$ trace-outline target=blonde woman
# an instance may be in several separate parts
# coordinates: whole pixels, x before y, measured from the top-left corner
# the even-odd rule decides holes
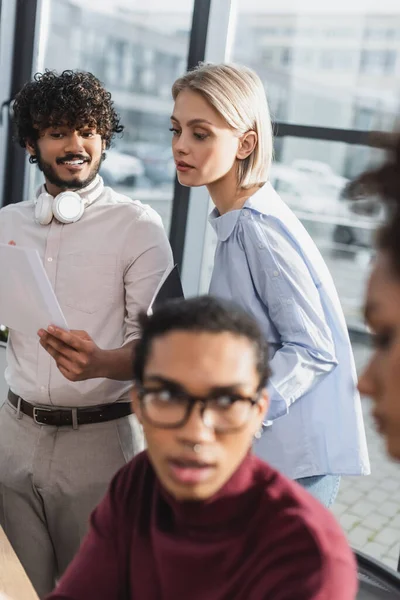
[[[218,238],[210,290],[212,295],[234,300],[257,319],[270,346],[272,377],[269,389],[271,403],[267,418],[271,423],[255,446],[255,452],[286,475],[298,481],[328,507],[332,504],[338,492],[341,475],[369,474],[369,462],[353,357],[345,320],[331,276],[317,248],[300,222],[268,183],[272,152],[272,127],[265,92],[258,75],[248,68],[225,64],[216,65],[204,64],[178,79],[173,85],[172,146],[179,182],[188,187],[206,186],[215,206],[209,218]]]

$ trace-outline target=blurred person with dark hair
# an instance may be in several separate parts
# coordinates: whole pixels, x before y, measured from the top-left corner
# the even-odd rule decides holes
[[[171,263],[171,251],[160,217],[149,207],[105,187],[98,171],[114,136],[123,130],[109,93],[95,76],[88,72],[66,71],[60,74],[46,70],[27,83],[16,96],[13,109],[17,140],[43,173],[45,182],[30,201],[7,206],[0,211],[0,242],[37,249],[71,331],[50,326],[32,338],[11,329],[8,341],[6,379],[9,387],[8,400],[0,409],[0,523],[41,598],[48,593],[73,557],[86,531],[90,513],[103,495],[114,473],[143,447],[143,432],[131,413],[129,395],[132,353],[139,333],[138,312],[147,307],[162,276]]]
[[[400,133],[393,134],[381,134],[375,144],[387,151],[387,158],[379,168],[367,171],[348,186],[348,194],[354,198],[371,195],[380,197],[387,210],[387,219],[377,236],[377,255],[368,283],[365,306],[366,321],[373,335],[374,351],[370,360],[359,380],[359,389],[361,393],[371,397],[374,403],[374,416],[379,430],[385,438],[388,452],[392,458],[400,460]]]
[[[258,435],[268,403],[268,347],[256,322],[235,305],[207,297],[169,302],[141,320],[142,336],[136,348],[133,369],[134,385],[131,396],[134,411],[143,425],[148,448],[120,470],[114,478],[104,499],[92,514],[90,530],[77,555],[49,600],[173,600],[323,600],[352,600],[356,597],[357,581],[354,557],[333,515],[301,487],[276,471],[251,453],[253,438]]]

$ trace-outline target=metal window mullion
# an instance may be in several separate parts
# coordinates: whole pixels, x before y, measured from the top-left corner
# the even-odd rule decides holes
[[[186,187],[181,186],[176,177],[175,179],[173,202],[169,238],[174,256],[175,261],[179,266],[182,269],[186,230],[188,216],[190,193],[190,189]],[[194,0],[193,12],[188,56],[187,65],[187,70],[195,67],[200,61],[204,60],[206,48],[206,44],[208,29],[211,0]]]
[[[40,0],[17,0],[16,5],[12,60],[10,99],[14,96],[27,81],[31,79],[35,44],[35,34]],[[13,134],[11,121],[9,117],[7,136],[3,194],[3,205],[19,202],[24,199],[24,195],[27,162],[25,151],[12,141]]]
[[[0,104],[2,107],[0,118],[0,182],[4,181],[6,165],[7,144],[9,132],[9,121],[8,116],[9,112],[9,108],[8,104],[3,104],[9,101],[11,94],[12,64],[16,11],[17,0],[8,0],[2,3],[1,7],[0,28]],[[0,186],[0,208],[3,204],[3,186]]]
[[[374,146],[374,137],[377,136],[377,132],[372,131],[356,130],[336,128],[330,128],[322,126],[305,125],[301,124],[280,122],[273,123],[274,137],[294,137],[344,143],[363,146]]]
[[[183,288],[186,296],[197,295],[200,290],[205,252],[208,241],[207,236],[208,216],[210,201],[206,187],[191,188],[190,193],[184,239],[183,259],[181,271]],[[234,28],[234,20],[236,13],[234,0],[211,0],[209,10],[208,26],[204,56],[202,60],[216,63],[228,61],[232,43]]]
[[[36,0],[37,3],[36,10],[35,26],[33,42],[31,68],[31,78],[35,73],[44,71],[46,67],[45,58],[50,30],[51,0]],[[37,166],[31,164],[25,159],[23,194],[22,199],[28,199],[34,193],[34,189]]]

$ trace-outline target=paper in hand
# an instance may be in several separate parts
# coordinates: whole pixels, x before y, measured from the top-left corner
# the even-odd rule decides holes
[[[0,323],[23,334],[35,336],[40,328],[46,328],[51,324],[55,325],[64,329],[69,329],[37,250],[12,245],[0,244]]]
[[[167,269],[162,278],[154,294],[148,309],[147,313],[149,316],[153,314],[153,310],[168,300],[179,298],[184,298],[184,295],[180,278],[178,266],[174,265],[171,269]]]

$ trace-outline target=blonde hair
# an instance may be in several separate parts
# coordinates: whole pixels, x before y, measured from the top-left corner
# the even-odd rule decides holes
[[[175,101],[180,92],[187,89],[200,93],[209,103],[225,120],[230,127],[241,135],[251,130],[257,132],[258,140],[253,152],[245,159],[238,161],[238,181],[239,187],[245,189],[257,185],[262,186],[268,179],[273,150],[273,137],[271,120],[266,96],[263,85],[259,77],[252,69],[232,64],[217,64],[203,63],[176,80],[172,87],[172,96]]]

